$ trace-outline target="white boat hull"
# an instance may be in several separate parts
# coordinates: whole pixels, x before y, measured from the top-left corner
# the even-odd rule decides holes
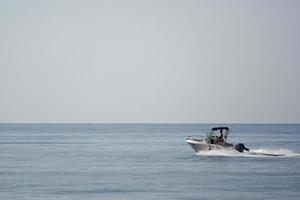
[[[206,143],[206,141],[205,140],[201,141],[190,140],[188,138],[186,141],[192,148],[193,149],[197,152],[204,151],[216,150],[229,149],[227,148],[233,149],[235,149],[231,147],[233,146],[226,146],[211,144]]]

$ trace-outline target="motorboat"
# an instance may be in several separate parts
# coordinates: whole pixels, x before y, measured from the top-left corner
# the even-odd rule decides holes
[[[207,133],[205,138],[201,137],[200,138],[189,136],[186,140],[187,143],[197,152],[207,151],[214,150],[229,150],[235,150],[242,153],[244,150],[249,151],[249,148],[246,148],[244,144],[242,143],[235,144],[227,143],[227,139],[230,132],[230,129],[227,127],[213,127],[210,132]]]

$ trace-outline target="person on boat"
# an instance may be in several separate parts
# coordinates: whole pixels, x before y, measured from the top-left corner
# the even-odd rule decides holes
[[[217,138],[216,143],[217,144],[224,144],[224,142],[223,133],[221,129],[220,132],[220,136]]]

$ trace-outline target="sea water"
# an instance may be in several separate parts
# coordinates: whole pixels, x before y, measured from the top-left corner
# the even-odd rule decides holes
[[[223,199],[237,200],[265,199],[280,200],[284,199],[291,200],[300,200],[300,124],[231,124],[227,125],[233,130],[227,139],[233,143],[242,142],[251,152],[276,154],[280,156],[253,155],[229,151],[214,151],[206,153],[195,153],[185,142],[186,137],[190,135],[196,136],[204,135],[213,126],[219,124],[0,124],[0,199],[7,200],[12,199],[33,200],[72,199],[111,200],[152,199],[181,199],[194,200],[199,199],[208,200]]]

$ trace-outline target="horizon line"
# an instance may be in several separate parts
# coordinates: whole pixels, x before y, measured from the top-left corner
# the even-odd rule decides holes
[[[275,124],[273,125],[280,124],[300,124],[300,122],[0,122],[0,125],[10,125],[8,124],[24,125],[37,124],[35,125],[50,124],[66,124],[70,125],[74,124],[83,124],[90,125],[105,124],[110,125],[108,124],[123,125],[129,124],[134,125],[140,125],[145,124],[145,125],[149,124],[153,125],[158,124],[156,125],[163,124],[168,125],[168,124],[172,125],[177,124],[189,125],[187,124],[256,124],[260,125],[269,124]]]

